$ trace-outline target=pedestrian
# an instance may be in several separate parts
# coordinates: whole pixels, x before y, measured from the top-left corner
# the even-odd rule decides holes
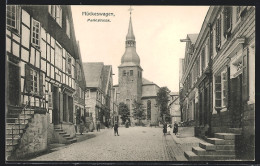
[[[80,125],[80,134],[81,136],[84,130],[85,123],[85,119],[83,115],[82,115],[80,119],[81,120]]]
[[[171,125],[169,125],[171,124],[167,125],[167,134],[170,135]]]
[[[175,133],[175,136],[178,132],[178,125],[176,121],[174,123],[173,133]]]
[[[166,135],[167,131],[167,123],[164,123],[163,125],[163,129],[164,137]]]
[[[98,119],[97,124],[97,131],[100,131],[100,121]]]
[[[114,134],[116,137],[116,133],[119,137],[118,130],[118,126],[117,122],[115,122],[114,129]]]

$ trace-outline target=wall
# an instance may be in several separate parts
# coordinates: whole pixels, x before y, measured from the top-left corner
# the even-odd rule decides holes
[[[34,155],[37,153],[47,150],[47,129],[49,124],[47,118],[48,120],[48,115],[44,114],[34,114],[34,116],[26,131],[22,136],[20,143],[17,150],[15,151],[15,155],[20,158],[27,156]]]

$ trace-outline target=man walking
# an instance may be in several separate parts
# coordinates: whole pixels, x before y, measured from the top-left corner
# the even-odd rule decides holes
[[[119,137],[118,130],[118,126],[117,122],[115,122],[114,129],[114,134],[116,137],[116,133]]]

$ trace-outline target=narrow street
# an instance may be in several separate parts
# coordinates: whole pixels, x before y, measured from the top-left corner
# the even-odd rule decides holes
[[[178,148],[171,135],[163,136],[162,128],[138,127],[129,127],[131,128],[119,127],[119,136],[114,136],[113,129],[104,129],[93,138],[87,139],[87,140],[69,145],[62,149],[45,155],[40,156],[31,160],[32,161],[174,161],[176,160],[174,156],[183,154],[183,152]]]

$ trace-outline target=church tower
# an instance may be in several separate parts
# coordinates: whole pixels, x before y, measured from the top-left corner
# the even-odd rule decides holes
[[[136,51],[136,44],[135,37],[133,31],[131,15],[131,7],[130,9],[130,18],[128,32],[126,37],[125,46],[125,52],[122,57],[121,60],[121,64],[118,68],[119,90],[119,102],[123,102],[128,105],[128,106],[130,110],[130,116],[132,116],[132,103],[136,100],[141,103],[142,89],[142,70],[143,70],[140,65],[140,59]],[[133,122],[133,118],[130,118],[131,122]]]

